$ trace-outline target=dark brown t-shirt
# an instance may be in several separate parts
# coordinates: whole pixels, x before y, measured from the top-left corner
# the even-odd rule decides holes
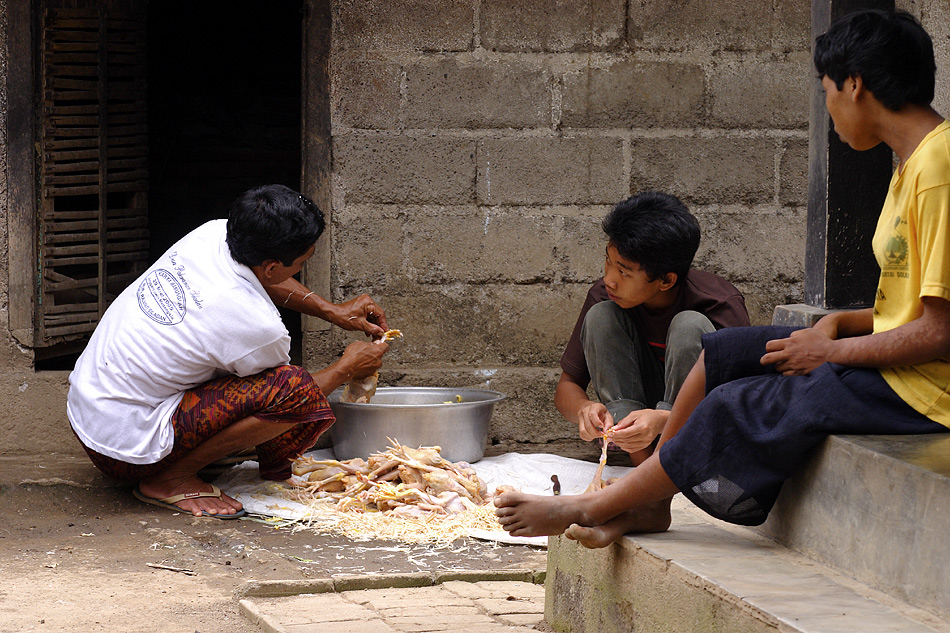
[[[690,269],[682,286],[677,302],[659,314],[649,314],[642,306],[630,307],[639,331],[659,359],[663,361],[668,328],[674,316],[683,311],[692,310],[707,316],[717,329],[751,325],[742,294],[729,282],[711,273]],[[595,304],[609,299],[602,278],[591,287],[560,361],[562,370],[573,377],[584,386],[591,382],[580,337],[581,328],[588,311]]]

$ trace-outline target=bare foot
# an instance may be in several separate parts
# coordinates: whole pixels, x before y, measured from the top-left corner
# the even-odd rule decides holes
[[[604,524],[599,526],[588,527],[576,524],[569,526],[565,532],[565,537],[576,541],[588,548],[603,548],[618,540],[628,533],[654,533],[667,531],[671,523],[670,500],[665,500],[640,509],[625,512]]]
[[[206,483],[196,476],[166,480],[145,479],[139,483],[139,490],[142,495],[156,499],[163,499],[177,495],[198,492],[212,492],[211,484]],[[241,503],[222,492],[220,497],[200,497],[178,501],[174,505],[181,508],[183,512],[189,512],[195,516],[235,514],[243,508]]]
[[[495,513],[501,526],[514,536],[539,536],[560,534],[573,523],[590,523],[589,519],[583,510],[579,496],[543,496],[529,495],[516,491],[503,493],[493,500],[496,507]]]
[[[586,547],[592,549],[605,547],[618,540],[622,533],[618,536],[614,536],[610,531],[603,526],[589,527],[581,526],[577,524],[572,524],[567,529],[564,534],[568,539],[574,540]]]

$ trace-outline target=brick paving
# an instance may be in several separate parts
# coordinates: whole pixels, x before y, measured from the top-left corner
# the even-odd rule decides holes
[[[451,580],[433,586],[365,589],[274,597],[245,597],[240,602],[241,611],[265,633],[417,633],[451,631],[464,631],[468,633],[511,633],[546,630],[543,624],[544,602],[544,586],[525,581],[493,580],[472,582]]]

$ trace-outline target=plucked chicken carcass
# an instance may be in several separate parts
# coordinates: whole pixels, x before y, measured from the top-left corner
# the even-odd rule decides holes
[[[345,386],[344,391],[341,397],[341,402],[354,403],[369,403],[375,392],[377,387],[379,376],[378,371],[366,377],[352,380]],[[385,331],[382,337],[373,342],[378,344],[402,337],[402,332],[396,329]]]
[[[316,460],[306,457],[298,458],[293,465],[293,473],[303,480],[292,494],[298,498],[329,498],[337,501],[336,507],[340,510],[359,510],[374,509],[400,516],[421,516],[427,513],[452,514],[485,505],[490,497],[486,485],[479,479],[471,465],[464,462],[452,463],[442,457],[438,446],[413,449],[390,439],[391,447],[386,451],[374,454],[367,460],[357,458],[345,461],[329,460]]]

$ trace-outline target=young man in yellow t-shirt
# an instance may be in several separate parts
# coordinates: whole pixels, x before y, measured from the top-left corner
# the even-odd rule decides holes
[[[664,531],[670,524],[670,498],[679,491],[712,516],[750,526],[764,521],[782,485],[826,435],[839,433],[894,434],[946,432],[950,426],[950,124],[930,106],[934,93],[935,64],[931,39],[909,13],[864,11],[843,17],[816,41],[814,60],[825,90],[826,104],[840,139],[861,152],[885,142],[899,157],[872,245],[882,269],[875,307],[864,310],[831,313],[810,328],[728,328],[703,336],[704,351],[680,391],[661,436],[657,451],[627,476],[601,490],[576,496],[540,497],[508,492],[496,498],[498,520],[512,535],[566,534],[590,547],[603,547],[628,532]]]

